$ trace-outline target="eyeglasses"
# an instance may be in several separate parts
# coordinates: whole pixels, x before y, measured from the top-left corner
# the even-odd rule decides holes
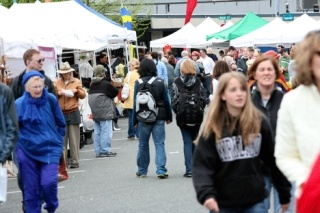
[[[46,61],[44,60],[46,59],[42,58],[38,60],[34,60],[39,63]]]
[[[40,86],[32,86],[31,88],[34,90],[39,90],[37,89],[41,90],[45,87],[42,85]]]

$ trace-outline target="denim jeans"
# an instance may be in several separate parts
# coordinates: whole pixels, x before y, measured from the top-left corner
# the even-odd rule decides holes
[[[94,147],[96,155],[98,155],[102,153],[109,152],[111,147],[111,142],[113,134],[112,124],[112,120],[107,120],[105,121],[95,121],[94,124]]]
[[[265,176],[265,186],[269,196],[266,197],[264,201],[265,204],[267,209],[271,208],[270,207],[270,201],[272,198],[273,197],[274,208],[272,212],[276,213],[280,212],[281,208],[281,206],[278,193],[276,189],[273,186],[270,176]],[[295,185],[294,183],[290,183],[292,184],[291,195],[290,204],[288,210],[284,212],[287,213],[295,213],[295,198],[294,193],[295,189]],[[271,189],[273,189],[273,194],[271,193]]]
[[[192,173],[192,166],[193,154],[195,147],[195,146],[193,142],[196,138],[198,134],[200,126],[194,126],[196,127],[188,128],[181,128],[180,126],[180,130],[182,135],[184,146],[184,157],[185,161],[186,173]]]
[[[155,148],[155,154],[156,174],[162,174],[168,172],[165,166],[166,162],[165,141],[165,120],[158,120],[153,123],[149,123],[138,122],[139,140],[139,144],[137,158],[138,173],[143,174],[147,174],[150,161],[149,142],[150,136],[152,132],[152,137],[154,142]]]
[[[204,83],[203,87],[204,85],[206,92],[206,98],[208,99],[210,95],[211,91],[212,80],[211,75],[208,75],[204,77]]]
[[[250,206],[244,207],[239,207],[227,208],[219,207],[219,213],[268,213],[268,209],[265,208],[265,205],[263,201],[260,202],[255,204],[254,204]],[[215,213],[214,211],[210,211],[210,213]]]
[[[128,115],[128,137],[133,137],[137,136],[135,137],[139,138],[138,133],[138,129],[134,127],[133,118],[133,109],[127,109]]]

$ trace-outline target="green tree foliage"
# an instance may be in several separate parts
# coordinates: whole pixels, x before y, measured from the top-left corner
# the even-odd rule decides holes
[[[152,3],[146,3],[146,0],[131,0],[91,0],[82,0],[83,3],[94,9],[98,12],[105,15],[108,18],[118,23],[122,23],[122,19],[120,15],[120,9],[122,5],[121,2],[132,14],[132,20],[133,30],[137,31],[137,36],[140,37],[144,35],[150,25],[150,16],[152,8]],[[0,3],[5,7],[9,8],[13,5],[13,0],[0,0]],[[34,3],[36,0],[16,0],[17,3]],[[53,2],[59,2],[63,0],[50,0]],[[144,14],[139,16],[138,14]]]

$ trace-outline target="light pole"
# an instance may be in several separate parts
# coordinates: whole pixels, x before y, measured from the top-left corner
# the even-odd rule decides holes
[[[279,0],[276,0],[274,1],[275,5],[274,3],[275,9],[275,17],[278,17],[279,15]]]

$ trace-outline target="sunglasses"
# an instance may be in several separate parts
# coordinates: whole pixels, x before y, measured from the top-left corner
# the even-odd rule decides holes
[[[46,61],[44,60],[46,59],[42,58],[38,60],[35,61],[39,63]]]

